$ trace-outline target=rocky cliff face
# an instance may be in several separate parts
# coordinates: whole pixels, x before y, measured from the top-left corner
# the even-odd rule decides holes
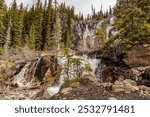
[[[110,35],[114,35],[118,33],[118,31],[114,30],[112,30],[112,26],[115,22],[115,17],[110,17],[108,18],[100,21],[88,20],[90,21],[86,20],[85,20],[77,22],[74,26],[74,45],[73,49],[83,52],[87,51],[91,51],[100,49],[102,46],[103,40],[105,40],[101,38],[101,35],[96,35],[98,29],[102,29],[104,33],[106,39],[108,39]]]
[[[97,29],[100,25],[100,23],[99,22],[87,21],[79,21],[81,22],[77,22],[74,27],[74,46],[75,46],[74,48],[79,51],[84,51],[82,52],[86,51],[95,50],[99,48],[102,44],[102,41],[98,38],[100,37],[96,37],[95,34]]]

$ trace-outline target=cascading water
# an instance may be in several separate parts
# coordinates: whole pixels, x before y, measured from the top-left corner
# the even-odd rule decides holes
[[[20,87],[26,87],[30,86],[30,82],[28,83],[27,83],[25,78],[27,77],[27,74],[30,69],[29,68],[30,64],[31,66],[31,60],[29,63],[28,61],[22,69],[21,72],[17,75],[16,76],[14,82],[15,84],[16,82],[19,86]]]
[[[89,65],[89,67],[93,70],[91,71],[84,72],[80,75],[83,77],[85,76],[83,75],[91,75],[95,77],[96,79],[97,77],[95,73],[96,73],[96,70],[100,61],[99,59],[92,59],[87,57],[87,55],[81,56],[77,56],[75,55],[71,57],[74,59],[79,59],[81,60],[80,71],[86,66],[84,65]],[[63,69],[60,75],[60,77],[57,83],[56,85],[55,83],[55,85],[48,88],[47,91],[48,92],[50,96],[52,96],[58,93],[61,87],[64,82],[65,78],[67,78],[67,75],[65,69]],[[72,78],[76,75],[77,69],[75,65],[71,65],[69,68],[69,74],[68,74],[70,78]],[[67,61],[66,57],[62,58],[59,58],[58,61],[59,65],[62,65],[60,66],[65,67]]]
[[[117,30],[113,30],[115,29],[112,30],[114,24],[115,24],[115,19],[116,19],[113,15],[110,19],[108,27],[106,29],[106,39],[109,39],[110,33],[110,31],[112,35],[115,35],[119,33],[119,31]]]
[[[114,18],[115,19],[114,17],[111,17],[109,22],[110,22],[107,28],[106,29],[106,39],[108,39],[110,35],[109,36],[110,31],[112,28],[112,26],[115,22]]]
[[[57,83],[56,85],[55,83],[55,85],[48,88],[47,91],[50,96],[52,96],[58,93],[61,87],[64,82],[65,77],[66,77],[65,71],[66,70],[62,69],[59,79]],[[59,66],[60,64],[63,68],[64,66],[67,61],[68,60],[64,57],[63,58],[59,58],[57,59]]]
[[[28,87],[28,88],[36,84],[33,83],[35,83],[37,79],[35,77],[36,70],[38,65],[41,60],[41,58],[39,58],[39,59],[35,61],[31,61],[27,62],[20,72],[19,71],[19,75],[18,73],[15,78],[14,83],[16,83],[20,86],[19,87],[25,88]]]
[[[85,30],[83,34],[83,48],[85,49],[89,48],[87,46],[87,38],[90,37],[90,32],[88,28],[88,25],[86,24]]]
[[[90,51],[94,49],[95,50],[101,46],[100,43],[99,37],[98,39],[95,35],[95,34],[97,30],[101,25],[103,21],[97,22],[90,21],[86,22],[88,21],[84,21],[82,22],[78,22],[74,27],[74,33],[75,41],[74,39],[75,45],[74,43],[75,47],[73,48],[78,48],[76,49],[83,52],[84,51]]]

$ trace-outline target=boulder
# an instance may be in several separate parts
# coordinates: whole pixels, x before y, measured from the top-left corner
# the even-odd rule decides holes
[[[124,85],[122,81],[116,80],[118,81],[115,81],[114,85],[112,87],[113,92],[124,92]]]
[[[112,87],[112,91],[116,93],[119,92],[124,92],[124,85],[113,85]]]
[[[127,84],[129,84],[133,86],[137,86],[137,82],[134,81],[130,79],[126,79],[122,82],[126,85]]]
[[[72,89],[71,87],[67,88],[63,88],[61,91],[61,93],[65,95],[69,93]]]
[[[139,89],[143,91],[146,91],[150,93],[150,87],[147,87],[143,85],[138,87],[140,88]]]
[[[136,82],[129,79],[125,79],[127,80],[123,80],[121,81],[117,80],[112,87],[113,92],[121,92],[130,93],[135,92],[139,90],[139,87],[138,87]]]

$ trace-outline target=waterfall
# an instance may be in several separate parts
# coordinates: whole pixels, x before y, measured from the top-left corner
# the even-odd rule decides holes
[[[111,28],[112,30],[112,26],[115,22],[115,17],[111,17],[109,22],[110,22],[107,28],[106,29],[106,39],[109,39],[110,33],[109,35]],[[114,32],[114,34],[115,34],[115,33]]]
[[[84,51],[88,51],[95,50],[101,46],[99,43],[99,39],[97,38],[95,34],[98,28],[102,25],[103,21],[98,22],[92,21],[84,21],[82,22],[78,22],[74,27],[74,38],[75,36],[74,43],[74,48],[76,48],[78,50],[83,52]]]
[[[35,84],[37,80],[35,77],[36,72],[39,62],[40,64],[41,58],[39,58],[39,59],[35,61],[31,61],[27,62],[21,70],[15,77],[14,83],[18,84],[19,86],[20,87],[25,88],[26,87],[30,87],[34,85],[35,85]]]
[[[110,26],[112,25],[109,25],[106,30],[106,37],[107,41],[109,38],[109,34],[112,27]]]
[[[103,82],[103,73],[104,67],[103,69],[102,61],[100,59],[97,65],[97,67],[95,71],[95,74],[98,81]]]
[[[65,76],[66,78],[65,70],[63,69],[62,70],[58,81],[55,85],[48,88],[47,87],[47,91],[50,96],[52,96],[58,93],[61,87],[64,82]],[[64,66],[67,61],[66,57],[62,57],[64,58],[59,58],[57,59],[59,66],[60,64],[63,68],[64,67]]]
[[[87,50],[88,48],[87,43],[87,39],[90,38],[91,38],[90,31],[87,23],[84,31],[83,34],[83,49]]]
[[[20,87],[26,87],[30,86],[30,81],[28,84],[26,80],[26,79],[28,71],[30,70],[29,67],[30,66],[32,62],[30,61],[31,62],[27,62],[18,75],[16,75],[14,82],[15,84],[16,82],[19,86]]]
[[[100,60],[98,59],[94,59],[96,58],[92,59],[87,57],[87,55],[79,56],[74,55],[73,57],[72,55],[72,58],[77,59],[81,59],[80,71],[81,70],[86,66],[84,65],[89,65],[89,67],[93,70],[91,71],[84,72],[80,75],[83,77],[85,76],[83,75],[91,75],[98,79],[95,73],[96,73],[96,68],[97,70]],[[55,85],[48,88],[47,91],[48,92],[50,96],[52,96],[58,93],[61,87],[64,82],[65,78],[67,78],[66,72],[64,68],[63,70],[61,72],[60,76],[58,81]],[[69,67],[69,77],[72,78],[76,75],[76,66],[72,65]],[[61,65],[63,67],[65,67],[65,65],[67,61],[66,57],[62,57],[64,58],[58,58],[58,62],[60,66]]]

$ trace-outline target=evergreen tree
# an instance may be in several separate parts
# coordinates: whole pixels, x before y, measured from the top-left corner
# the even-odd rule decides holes
[[[57,48],[57,50],[60,50],[62,37],[62,29],[60,19],[59,15],[60,17],[59,12],[56,12],[56,21],[54,25],[54,34],[53,39],[55,39],[55,44]]]
[[[21,6],[19,10],[17,6],[16,0],[13,1],[10,11],[11,9],[10,13],[11,12],[12,25],[12,29],[11,34],[12,42],[11,42],[13,47],[15,48],[18,47],[22,46],[22,39],[23,25],[23,9]]]
[[[67,39],[66,43],[67,41],[66,45],[68,48],[71,47],[72,42],[73,38],[72,30],[71,23],[72,25],[71,12],[70,14],[69,9],[68,7],[68,11],[67,22]]]
[[[4,14],[5,16],[4,11],[4,0],[0,0],[0,52],[3,47],[5,43],[5,34],[4,36],[5,32],[4,19]]]
[[[47,11],[46,14],[46,29],[45,34],[46,32],[45,41],[45,49],[49,49],[48,50],[53,48],[54,43],[54,39],[51,37],[53,37],[54,27],[53,10],[52,7],[52,0],[49,0],[48,5]]]
[[[47,14],[47,0],[45,0],[43,11],[43,15],[42,28],[42,41],[41,50],[44,50],[45,48],[46,40],[46,36],[47,22],[48,22],[47,19],[48,21]]]
[[[43,14],[42,4],[40,0],[38,0],[38,1],[35,11],[35,35],[36,45],[35,46],[36,50],[42,50],[42,44],[43,46],[42,37],[42,28]]]
[[[31,49],[35,49],[35,27],[34,23],[33,23],[30,28],[29,33],[29,40],[28,44]]]
[[[115,12],[116,18],[117,16],[117,21],[115,25],[115,28],[117,28],[121,30],[119,34],[114,37],[116,38],[120,38],[123,45],[129,49],[135,44],[138,43],[145,41],[150,41],[150,25],[148,21],[149,17],[148,19],[149,16],[147,16],[147,11],[150,10],[146,8],[150,8],[150,4],[147,4],[148,1],[146,0],[125,0],[127,1],[122,0],[118,0],[117,3]],[[143,4],[144,3],[146,4]]]

